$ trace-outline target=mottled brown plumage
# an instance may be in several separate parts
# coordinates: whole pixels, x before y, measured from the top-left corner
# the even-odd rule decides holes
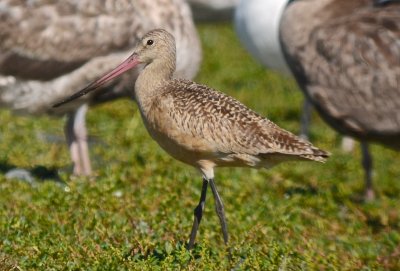
[[[173,36],[164,30],[154,30],[144,36],[130,57],[116,68],[74,95],[55,105],[56,107],[69,102],[98,88],[109,80],[124,73],[140,64],[144,66],[135,84],[135,96],[144,123],[148,131],[161,147],[176,159],[195,167],[203,173],[203,187],[199,205],[195,210],[195,218],[189,242],[189,249],[193,246],[196,234],[202,215],[208,183],[210,183],[215,199],[217,213],[220,219],[224,236],[224,241],[228,242],[228,236],[225,217],[222,202],[216,189],[214,181],[214,166],[270,167],[284,161],[293,160],[313,160],[323,162],[328,154],[309,143],[282,129],[267,119],[262,117],[233,98],[210,88],[190,81],[179,79],[171,79],[175,68],[175,42]]]
[[[208,160],[217,166],[233,166],[270,167],[281,161],[301,158],[319,161],[324,161],[326,154],[313,146],[309,143],[284,130],[231,97],[205,86],[190,81],[174,79],[167,82],[157,89],[157,94],[152,100],[151,104],[147,105],[150,109],[146,114],[148,128],[151,134],[156,134],[155,139],[170,153],[177,159],[197,167],[202,167],[198,163],[203,160]],[[179,148],[179,152],[175,152]]]
[[[67,95],[71,95],[77,88],[87,84],[115,66],[127,57],[139,38],[152,29],[159,27],[167,28],[176,38],[179,51],[177,55],[177,69],[176,74],[180,77],[190,79],[197,73],[201,59],[201,47],[188,4],[183,0],[62,0],[57,1],[39,0],[34,1],[4,0],[0,2],[0,106],[26,114],[40,114],[47,113],[60,115],[68,113],[66,132],[72,156],[75,166],[74,172],[78,174],[90,174],[90,166],[79,166],[81,159],[89,160],[87,151],[72,146],[83,144],[86,150],[85,106],[81,107],[85,103],[93,104],[120,97],[129,97],[133,95],[132,90],[137,73],[128,74],[103,87],[107,92],[106,96],[102,90],[93,96],[87,96],[65,107],[54,110],[51,106],[54,102]]]
[[[307,1],[296,1],[289,6],[284,13],[281,25],[281,39],[286,58],[301,88],[317,109],[323,118],[334,128],[340,132],[357,138],[364,142],[370,141],[377,142],[400,151],[400,15],[400,1],[344,0],[309,0]]]

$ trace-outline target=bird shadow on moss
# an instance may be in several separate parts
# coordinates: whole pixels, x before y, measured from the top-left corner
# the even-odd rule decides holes
[[[178,243],[173,244],[166,242],[162,244],[160,243],[154,246],[144,248],[139,244],[133,246],[130,250],[125,253],[124,258],[126,260],[134,262],[143,261],[151,261],[156,262],[171,261],[183,267],[187,266],[193,261],[203,258],[217,258],[218,253],[215,249],[206,248],[200,245],[195,244],[193,249],[189,251],[187,248],[188,243],[180,241],[176,242]]]
[[[8,179],[15,179],[26,182],[32,184],[39,183],[47,181],[54,182],[60,184],[65,185],[58,173],[58,169],[53,167],[48,167],[37,165],[29,169],[18,168],[17,166],[10,164],[6,161],[0,161],[0,173],[4,175]]]
[[[305,186],[298,186],[290,187],[285,190],[285,195],[291,196],[298,195],[306,196],[308,195],[312,196],[313,195],[318,195],[319,192],[317,188],[313,186],[309,185]]]

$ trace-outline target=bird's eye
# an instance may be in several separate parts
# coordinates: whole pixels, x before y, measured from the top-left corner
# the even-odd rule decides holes
[[[150,40],[147,41],[147,45],[151,45],[155,42],[154,41],[150,39]]]

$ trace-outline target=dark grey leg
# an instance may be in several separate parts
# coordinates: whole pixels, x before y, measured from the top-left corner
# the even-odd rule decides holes
[[[203,177],[203,182],[200,200],[198,205],[197,206],[194,210],[194,220],[190,236],[188,247],[189,250],[193,248],[193,247],[198,229],[203,213],[205,205],[206,195],[207,190],[208,186],[208,180],[204,178]]]
[[[300,137],[304,139],[308,140],[309,134],[309,128],[311,120],[312,109],[313,107],[310,101],[305,97],[304,100],[302,113],[301,118]]]
[[[372,158],[369,151],[368,143],[364,142],[361,142],[362,154],[362,163],[365,173],[365,200],[369,201],[374,199],[375,197],[375,193],[373,188],[372,177],[372,166],[373,166],[372,162]]]
[[[224,206],[221,199],[219,194],[216,188],[214,181],[214,179],[210,179],[210,184],[213,194],[215,202],[215,206],[216,212],[219,218],[223,234],[224,242],[227,246],[228,242],[228,235],[227,224],[224,211]]]

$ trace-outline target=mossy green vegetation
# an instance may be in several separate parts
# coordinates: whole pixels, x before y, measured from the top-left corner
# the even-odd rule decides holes
[[[283,164],[270,170],[238,169],[216,169],[216,182],[225,205],[230,236],[230,246],[224,247],[218,219],[214,211],[213,200],[210,192],[194,251],[188,252],[185,247],[192,224],[193,209],[198,202],[201,186],[201,176],[193,169],[174,160],[159,148],[146,132],[135,104],[127,99],[91,108],[88,119],[92,158],[96,176],[92,179],[72,177],[67,149],[63,140],[62,120],[46,117],[32,117],[16,116],[5,110],[0,111],[0,270],[261,270],[400,270],[400,154],[376,145],[372,147],[374,158],[374,178],[378,199],[368,204],[360,200],[364,187],[359,148],[348,154],[340,150],[340,137],[314,114],[310,141],[333,154],[327,163],[299,162]],[[287,130],[298,133],[302,95],[292,80],[266,70],[250,58],[240,45],[230,25],[199,26],[204,49],[204,63],[196,80],[228,93]],[[5,179],[5,172],[14,167],[33,169],[36,176],[34,183]]]

